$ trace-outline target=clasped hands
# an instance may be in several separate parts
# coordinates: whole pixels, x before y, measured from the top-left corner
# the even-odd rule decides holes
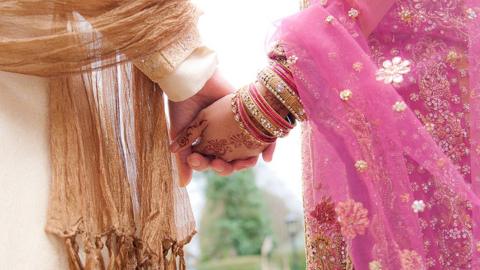
[[[193,97],[183,102],[170,103],[171,132],[172,142],[170,148],[176,155],[177,165],[179,169],[180,185],[185,186],[190,182],[192,175],[192,170],[201,171],[211,168],[219,174],[224,176],[229,175],[235,171],[252,167],[257,163],[260,153],[265,161],[271,161],[276,144],[261,144],[251,139],[240,127],[234,117],[231,107],[231,101],[233,96],[232,87],[216,72],[213,77],[208,81],[202,90]]]

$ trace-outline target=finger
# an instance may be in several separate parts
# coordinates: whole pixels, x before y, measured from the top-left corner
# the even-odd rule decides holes
[[[182,165],[180,165],[178,166],[179,172],[179,183],[180,187],[186,187],[191,181],[193,173],[192,169],[190,167]],[[184,169],[182,170],[181,168],[183,167]]]
[[[276,147],[276,143],[274,143],[270,145],[263,151],[262,156],[263,160],[266,162],[271,162],[273,158],[273,155]]]
[[[234,170],[233,166],[231,164],[224,161],[220,159],[216,159],[211,162],[211,168],[218,174],[222,176],[227,176],[232,174]]]
[[[179,180],[179,184],[182,188],[183,187],[187,186],[190,182],[192,177],[192,170],[186,161],[185,155],[189,155],[187,154],[191,153],[187,150],[184,151],[179,153],[174,154],[176,158],[178,171]]]
[[[204,129],[208,126],[208,122],[200,117],[197,120],[193,121],[191,125],[182,130],[179,134],[174,140],[170,146],[170,150],[175,153],[187,148],[191,147],[194,142],[202,135]]]
[[[195,170],[198,171],[204,171],[208,169],[209,168],[210,160],[202,155],[198,153],[192,153],[187,157],[187,161],[190,167]]]
[[[257,162],[259,157],[257,155],[256,157],[248,158],[250,159],[240,160],[234,161],[232,165],[233,165],[234,169],[235,170],[237,171],[242,170],[255,166]]]

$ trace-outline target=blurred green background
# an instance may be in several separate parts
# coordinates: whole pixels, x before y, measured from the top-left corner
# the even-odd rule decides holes
[[[199,252],[195,258],[190,258],[189,269],[206,270],[295,270],[305,269],[305,259],[303,235],[303,220],[300,213],[289,208],[286,199],[258,187],[255,174],[251,169],[228,177],[221,177],[213,173],[204,173],[205,182],[203,186],[205,201],[198,227]]]

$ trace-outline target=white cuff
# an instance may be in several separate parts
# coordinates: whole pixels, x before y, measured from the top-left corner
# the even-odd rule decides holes
[[[171,101],[177,102],[185,100],[191,97],[201,90],[207,81],[209,80],[216,70],[218,62],[216,53],[207,47],[199,47],[189,56],[171,73],[157,80],[157,82],[161,88]]]

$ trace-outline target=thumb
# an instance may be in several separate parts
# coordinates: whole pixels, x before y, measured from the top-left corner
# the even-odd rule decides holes
[[[170,150],[175,153],[179,152],[192,146],[192,145],[202,134],[204,130],[208,125],[208,121],[202,118],[203,114],[200,114],[191,124],[179,133],[170,146]]]

